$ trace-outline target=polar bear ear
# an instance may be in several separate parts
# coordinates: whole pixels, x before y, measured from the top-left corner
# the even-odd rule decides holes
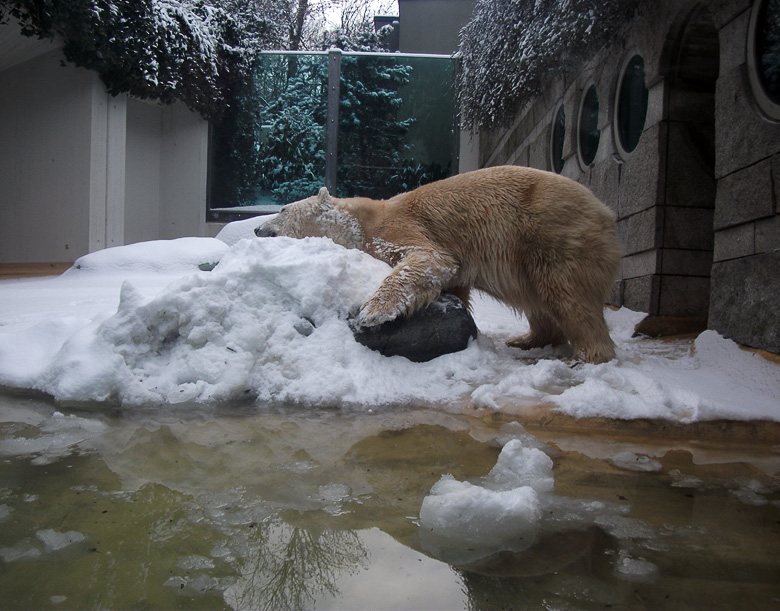
[[[319,191],[318,196],[318,200],[321,205],[331,205],[332,201],[331,197],[326,187],[322,187]]]

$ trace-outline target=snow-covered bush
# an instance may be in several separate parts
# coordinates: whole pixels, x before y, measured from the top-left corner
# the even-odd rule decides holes
[[[8,13],[20,21],[23,34],[43,38],[61,36],[64,42],[63,53],[68,62],[98,72],[110,94],[128,93],[142,99],[152,99],[167,103],[180,100],[207,118],[218,116],[229,102],[228,96],[235,88],[234,82],[244,80],[250,53],[243,32],[243,22],[225,10],[202,0],[0,0],[0,22]]]
[[[490,128],[509,123],[518,111],[532,98],[541,93],[545,83],[566,73],[607,42],[634,13],[639,4],[638,0],[479,0],[470,21],[461,31],[460,52],[462,59],[462,68],[458,76],[457,91],[464,125],[475,129],[481,127]]]

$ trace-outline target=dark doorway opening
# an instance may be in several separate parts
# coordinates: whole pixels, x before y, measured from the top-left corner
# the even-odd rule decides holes
[[[667,135],[664,196],[660,221],[660,281],[658,287],[658,308],[656,314],[661,316],[686,318],[697,327],[705,328],[708,314],[714,237],[713,220],[716,190],[715,169],[715,89],[719,71],[719,45],[718,34],[708,10],[700,4],[685,17],[677,30],[671,34],[667,55],[666,74],[668,81],[666,104]]]

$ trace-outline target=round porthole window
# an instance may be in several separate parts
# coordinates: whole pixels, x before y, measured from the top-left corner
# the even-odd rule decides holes
[[[649,93],[645,83],[645,66],[643,58],[639,55],[635,55],[627,61],[623,71],[618,89],[615,120],[615,131],[617,135],[618,149],[622,155],[630,154],[637,146],[643,131],[647,114]]]
[[[748,34],[748,46],[747,50],[748,68],[751,85],[756,99],[762,111],[772,119],[780,120],[780,0],[756,0],[752,8]]]
[[[565,140],[565,126],[566,118],[563,104],[561,104],[556,112],[552,127],[551,144],[551,164],[554,171],[560,174],[564,166],[563,152]]]
[[[599,101],[595,86],[590,85],[582,99],[579,116],[578,129],[578,149],[580,160],[583,166],[588,167],[593,163],[598,149],[600,138],[600,131],[598,127],[599,105]]]

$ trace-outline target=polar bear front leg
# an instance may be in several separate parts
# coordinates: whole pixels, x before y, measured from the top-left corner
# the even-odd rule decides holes
[[[361,326],[369,327],[378,325],[396,318],[401,315],[408,316],[432,302],[439,296],[443,288],[456,276],[458,265],[450,258],[428,249],[415,249],[403,258],[383,281],[370,299],[362,307],[358,316],[358,321]]]

